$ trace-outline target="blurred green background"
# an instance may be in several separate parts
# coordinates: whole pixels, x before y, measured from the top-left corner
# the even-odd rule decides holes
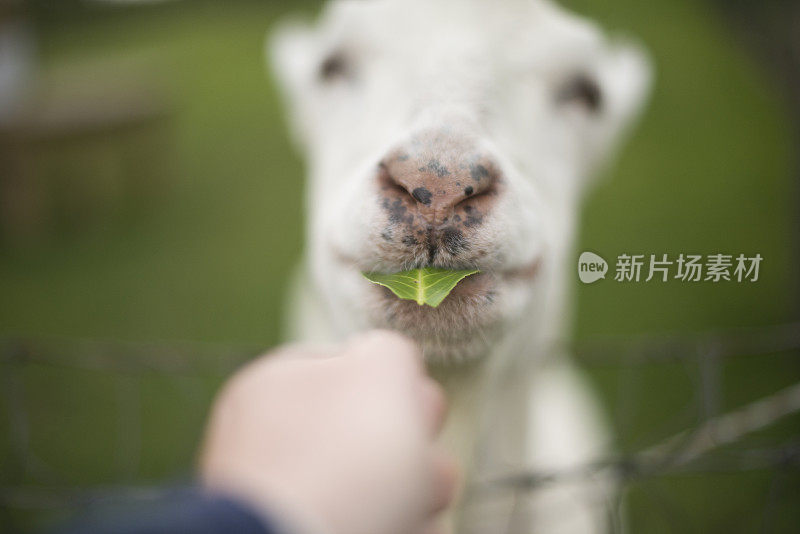
[[[190,1],[134,6],[42,0],[26,6],[37,45],[37,69],[28,92],[30,125],[5,146],[6,172],[25,177],[24,187],[6,175],[0,273],[0,335],[44,339],[56,350],[76,338],[138,342],[180,342],[202,353],[274,345],[280,341],[285,286],[303,248],[303,165],[287,140],[281,106],[264,61],[265,30],[284,12],[317,12],[318,2]],[[657,74],[652,103],[634,137],[588,200],[578,248],[598,252],[610,261],[621,253],[761,254],[764,258],[758,283],[615,283],[612,279],[578,288],[575,325],[577,339],[604,339],[784,323],[797,318],[796,199],[796,146],[792,118],[778,86],[716,9],[700,0],[598,1],[572,0],[563,3],[618,32],[639,37],[653,55]],[[205,412],[221,375],[212,371],[168,377],[155,372],[115,374],[6,360],[0,370],[5,375],[0,448],[0,486],[39,488],[149,483],[188,474]],[[661,477],[632,485],[629,505],[631,532],[796,532],[800,527],[800,475],[794,470]],[[613,417],[622,449],[633,451],[690,426],[709,413],[698,413],[693,393],[698,369],[680,362],[628,368],[590,368]],[[727,411],[798,381],[800,366],[797,351],[738,360],[722,366],[716,411]],[[46,524],[64,515],[63,503],[6,498],[0,520],[7,528]],[[800,419],[795,416],[755,438],[757,444],[782,444],[797,436]],[[93,110],[93,121],[73,127],[74,108]],[[20,425],[29,462],[19,466]],[[24,402],[28,418],[21,424],[14,414],[18,402]],[[142,443],[131,449],[128,433]]]

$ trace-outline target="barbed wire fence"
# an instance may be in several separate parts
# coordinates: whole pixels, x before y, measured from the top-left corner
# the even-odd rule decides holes
[[[262,351],[258,346],[223,347],[203,344],[154,344],[61,340],[0,339],[0,383],[5,410],[6,458],[0,480],[0,520],[18,518],[20,511],[40,517],[56,510],[75,510],[108,498],[152,498],[162,491],[155,485],[136,483],[142,451],[142,376],[156,376],[176,381],[186,377],[212,377],[220,380]],[[482,481],[475,491],[477,495],[509,490],[515,498],[563,481],[589,479],[601,473],[613,473],[625,489],[626,484],[678,474],[702,475],[754,471],[800,474],[800,423],[778,439],[748,443],[748,437],[800,415],[800,322],[775,326],[684,335],[596,341],[565,345],[585,369],[616,369],[619,377],[617,417],[626,419],[626,408],[637,393],[631,369],[642,369],[664,364],[680,364],[691,382],[692,394],[685,411],[676,419],[685,424],[686,414],[695,414],[681,431],[652,440],[648,437],[637,450],[566,470],[547,472],[515,472]],[[25,373],[32,368],[87,371],[115,378],[113,397],[106,400],[113,405],[116,424],[109,441],[114,444],[118,482],[94,486],[72,484],[36,452],[29,404],[32,392],[26,384]],[[797,364],[783,386],[727,411],[721,411],[723,392],[721,374],[725,365],[735,360],[772,356],[788,357]],[[800,503],[800,494],[783,495],[773,488],[763,507],[761,523],[765,532],[769,531],[776,502],[780,498]],[[206,406],[211,394],[181,385],[186,400]],[[619,500],[605,501],[613,531],[625,531],[615,517]],[[675,420],[665,426],[674,428]]]

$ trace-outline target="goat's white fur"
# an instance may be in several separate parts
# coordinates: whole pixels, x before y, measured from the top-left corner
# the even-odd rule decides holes
[[[376,288],[361,277],[359,270],[397,270],[409,266],[374,255],[380,209],[371,188],[376,161],[417,131],[445,127],[454,134],[476,136],[502,167],[507,189],[474,240],[491,252],[476,264],[484,271],[501,272],[538,261],[540,267],[533,281],[498,277],[496,302],[473,311],[471,329],[452,336],[445,325],[427,324],[403,329],[419,341],[448,394],[451,413],[444,438],[470,475],[504,472],[524,468],[552,471],[584,465],[608,453],[609,439],[597,402],[567,356],[546,355],[539,349],[565,337],[573,269],[569,265],[583,191],[642,104],[650,81],[648,62],[637,46],[609,41],[594,25],[542,0],[359,0],[329,3],[319,24],[286,23],[273,33],[269,43],[273,64],[290,106],[291,129],[308,162],[308,240],[305,260],[291,297],[290,334],[295,340],[329,342],[371,326],[398,327],[382,317]],[[608,517],[601,501],[613,491],[609,479],[594,484],[584,481],[556,484],[535,493],[528,505],[530,532],[605,532]],[[553,94],[576,72],[595,78],[602,92],[602,108],[594,114],[579,106],[558,104]],[[499,502],[491,514],[461,510],[458,532],[500,532],[497,518],[508,518],[507,503]],[[318,66],[334,50],[355,63],[353,78],[324,83],[319,80]]]

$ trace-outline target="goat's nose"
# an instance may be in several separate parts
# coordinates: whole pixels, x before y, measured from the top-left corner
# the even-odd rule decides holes
[[[456,206],[472,197],[484,197],[494,193],[500,173],[494,160],[479,151],[473,143],[458,140],[441,134],[427,141],[416,140],[407,146],[402,146],[389,153],[379,164],[379,178],[382,187],[397,196],[411,197],[419,214],[430,224],[440,224],[446,222]]]

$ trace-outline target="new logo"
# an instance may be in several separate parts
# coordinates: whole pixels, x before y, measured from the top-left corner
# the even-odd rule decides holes
[[[582,283],[589,284],[593,283],[600,279],[604,278],[608,270],[608,264],[603,258],[596,254],[586,251],[581,254],[578,261],[578,276]]]

